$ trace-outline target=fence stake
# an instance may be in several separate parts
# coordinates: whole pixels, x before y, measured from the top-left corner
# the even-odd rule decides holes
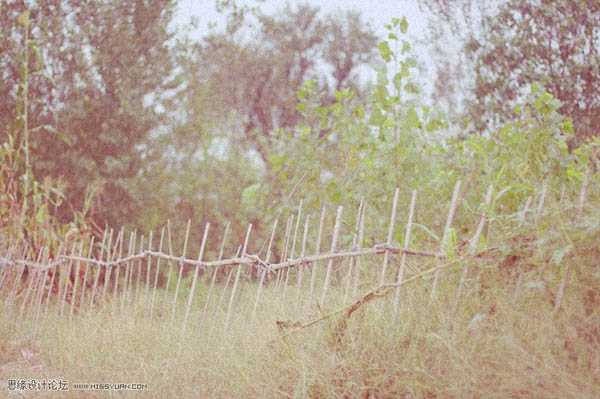
[[[196,286],[199,272],[200,266],[194,266],[194,273],[191,287],[188,299],[187,306],[182,328],[182,337],[185,332],[194,296]],[[210,223],[206,223],[201,245],[198,257],[198,261],[201,261],[203,257],[207,238],[210,226]]]
[[[267,271],[267,270],[263,268],[261,274],[258,288],[254,306],[252,314],[251,320],[254,321],[256,314],[261,294]],[[272,232],[270,237],[266,255],[266,262],[268,263],[270,262],[271,252],[273,242],[278,222],[277,218],[274,223],[272,228]]]
[[[474,235],[469,243],[469,255],[473,255],[476,253],[480,238],[485,224],[487,219],[487,215],[492,199],[493,190],[493,186],[490,185],[486,194],[483,211],[478,225]],[[465,264],[462,271],[456,296],[454,308],[454,315],[456,313],[460,299],[469,270],[468,264]]]
[[[215,267],[213,272],[209,289],[206,302],[201,316],[201,320],[202,324],[205,318],[209,308],[211,299],[219,269],[219,267]],[[231,223],[227,222],[225,228],[219,251],[218,260],[222,260],[224,249],[228,235]]]
[[[358,209],[356,217],[355,228],[353,236],[352,246],[351,247],[353,251],[357,250],[359,247],[358,243],[360,226],[362,211],[363,203],[363,199],[361,199]],[[345,286],[343,304],[348,300],[348,296],[350,293],[350,287],[352,283],[354,273],[354,269],[356,261],[356,258],[351,258],[346,277],[346,284]]]
[[[363,202],[360,218],[360,223],[358,235],[357,244],[358,248],[362,248],[364,236],[364,225],[367,203],[368,202],[364,201]],[[358,292],[358,288],[360,280],[361,270],[360,258],[355,258],[355,269],[354,276],[353,291],[352,296],[355,297]]]
[[[334,253],[336,249],[337,241],[341,224],[342,213],[344,208],[340,205],[337,209],[337,211],[334,229],[331,246],[330,252]],[[327,266],[326,274],[321,298],[320,303],[321,308],[324,304],[329,284],[330,284],[331,273],[333,265],[333,259],[330,259]]]
[[[171,323],[173,323],[175,318],[177,301],[182,277],[184,264],[180,261],[178,277],[174,296],[173,300],[172,309]],[[182,254],[182,258],[186,256],[190,229],[191,225],[191,221],[192,220],[188,219]]]
[[[151,265],[152,261],[152,257],[149,255],[147,256],[146,271],[146,285],[145,289],[144,306],[146,306],[146,301],[148,297],[149,293],[150,285]],[[150,231],[148,246],[148,250],[151,251],[153,250],[153,231]]]
[[[299,308],[301,305],[301,296],[303,280],[303,272],[305,265],[303,264],[298,266],[297,273],[297,303]],[[301,250],[300,257],[304,258],[306,254],[306,245],[310,219],[310,215],[307,215],[305,219]]]
[[[227,332],[232,309],[237,287],[239,282],[240,275],[242,267],[241,265],[237,265],[237,271],[230,299],[227,311],[226,319],[225,324],[225,331]],[[247,252],[249,237],[252,229],[252,224],[249,224],[244,243],[241,255],[243,258]]]
[[[399,196],[399,188],[396,188],[393,199],[392,211],[390,219],[390,222],[388,230],[387,241],[386,240],[387,245],[392,245],[393,239],[393,235],[396,219],[398,198]],[[384,254],[384,258],[382,268],[380,280],[380,285],[383,285],[385,282],[385,277],[389,260],[390,254],[387,250]]]
[[[77,296],[77,292],[81,265],[81,261],[77,261],[76,273],[75,274],[74,278],[73,289],[71,299],[71,305],[70,310],[69,321],[71,321],[74,313],[74,309]],[[83,253],[83,241],[81,241],[79,248],[79,257],[81,257]]]
[[[156,271],[153,286],[152,298],[151,301],[150,316],[151,320],[153,317],[154,306],[155,304],[156,292],[157,288],[160,269],[161,258],[160,257],[157,259],[156,266]],[[164,226],[161,230],[161,232],[159,244],[159,252],[162,252],[165,229]]]
[[[401,259],[397,274],[397,278],[396,282],[397,286],[395,291],[394,304],[394,312],[396,318],[399,313],[400,297],[401,285],[404,279],[405,270],[406,264],[406,252],[402,252]],[[416,203],[417,191],[413,190],[412,192],[408,218],[405,231],[404,244],[403,246],[404,250],[408,250],[410,245],[410,241]]]
[[[70,277],[72,269],[72,265],[73,261],[69,259],[66,272],[63,279],[64,281],[63,287],[62,298],[61,303],[59,309],[59,316],[62,317],[63,315],[64,305],[66,302],[67,292],[69,287]],[[74,255],[75,253],[76,244],[74,242],[71,247],[71,252],[70,250],[71,255]]]
[[[462,181],[458,180],[455,185],[448,215],[440,247],[440,252],[443,253],[447,246],[447,241],[449,238],[450,231],[457,205],[461,182]],[[435,299],[441,269],[437,269],[435,273],[434,278],[431,294],[431,300]]]
[[[80,302],[80,308],[83,309],[85,298],[85,292],[87,288],[87,282],[89,271],[92,266],[92,265],[88,263],[88,264],[85,265],[85,270],[82,285],[82,287],[79,304]],[[94,244],[95,242],[95,236],[92,235],[90,240],[90,244],[88,248],[88,253],[87,257],[91,259]]]
[[[103,282],[104,284],[102,288],[102,295],[99,303],[104,303],[106,298],[108,288],[110,281],[112,269],[112,266],[109,265],[104,268],[104,275]],[[119,233],[117,233],[117,237],[115,239],[114,246],[112,240],[112,236],[115,232],[111,228],[110,235],[108,251],[109,249],[109,255],[108,260],[113,261],[116,257],[117,250],[119,238]]]
[[[95,297],[98,284],[101,267],[97,265],[92,287],[92,291],[90,296],[89,309],[91,310],[93,307]],[[100,249],[99,260],[102,261],[104,257],[104,254],[106,245],[106,241],[108,237],[107,230],[104,230],[103,237]]]
[[[326,209],[323,205],[321,212],[319,224],[319,228],[317,237],[317,241],[315,251],[315,255],[319,255],[321,246],[322,236],[326,212]],[[316,268],[319,262],[316,262],[311,265],[311,275],[309,297],[309,304],[313,302],[315,284],[316,280]]]

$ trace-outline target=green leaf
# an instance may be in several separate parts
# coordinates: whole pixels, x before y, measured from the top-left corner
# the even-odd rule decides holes
[[[378,46],[380,54],[384,61],[388,62],[392,59],[392,54],[391,50],[387,41],[381,41]]]
[[[261,185],[260,183],[255,183],[245,188],[242,192],[242,203],[244,207],[249,208],[254,207],[257,201],[259,192]]]
[[[406,17],[402,17],[401,21],[400,22],[400,29],[403,34],[407,33],[408,29],[408,22]]]

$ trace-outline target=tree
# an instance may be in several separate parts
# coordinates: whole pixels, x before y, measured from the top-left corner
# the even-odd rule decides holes
[[[488,24],[483,40],[473,40],[468,43],[467,50],[472,58],[476,60],[474,100],[469,113],[481,129],[514,116],[514,107],[531,85],[538,82],[562,103],[559,112],[572,119],[578,142],[599,134],[600,118],[600,3],[595,0],[520,1],[512,0],[501,8],[499,14],[493,18],[488,18]]]
[[[513,110],[534,83],[541,84],[561,102],[560,112],[573,120],[577,143],[596,134],[595,127],[600,125],[598,118],[600,74],[600,3],[594,0],[568,1],[529,0],[525,1],[505,0],[490,2],[475,2],[471,0],[425,0],[421,3],[431,6],[434,41],[442,43],[442,33],[448,32],[464,47],[457,60],[449,66],[444,59],[438,65],[438,94],[446,92],[448,98],[460,96],[460,90],[466,100],[464,110],[474,124],[475,130],[479,132],[498,125],[514,116]],[[452,93],[453,86],[459,93]]]
[[[256,26],[252,27],[249,21],[243,22],[234,29],[210,35],[197,45],[187,66],[190,88],[188,95],[196,98],[201,91],[211,93],[211,99],[205,112],[213,116],[220,114],[222,119],[235,115],[241,135],[234,138],[252,150],[256,151],[264,163],[268,164],[268,147],[272,136],[277,129],[293,127],[297,122],[299,114],[296,108],[298,103],[297,92],[305,81],[313,78],[320,82],[321,89],[329,92],[329,102],[333,101],[335,90],[351,87],[358,88],[357,69],[371,60],[377,39],[370,28],[364,25],[358,14],[350,12],[341,17],[320,17],[318,8],[303,4],[294,8],[288,5],[277,15],[268,15],[258,11],[254,12]]]
[[[104,1],[42,0],[31,2],[11,0],[3,2],[0,22],[3,37],[0,46],[0,93],[3,99],[0,109],[0,123],[17,131],[18,89],[22,83],[18,59],[21,52],[28,52],[30,73],[28,90],[33,174],[38,177],[52,176],[64,180],[66,199],[57,211],[61,218],[68,221],[74,211],[81,208],[91,185],[99,185],[94,217],[98,222],[123,223],[135,208],[135,202],[125,183],[139,171],[143,152],[142,145],[149,134],[161,124],[162,93],[171,89],[173,65],[170,43],[172,36],[168,29],[175,3],[169,0]],[[29,14],[28,41],[24,39],[24,30],[17,20],[25,13]],[[9,133],[6,129],[0,133],[6,138]]]

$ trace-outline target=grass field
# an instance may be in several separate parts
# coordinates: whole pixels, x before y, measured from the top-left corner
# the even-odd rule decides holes
[[[343,302],[345,286],[342,279],[333,285],[324,308],[308,303],[307,285],[299,290],[292,282],[285,290],[270,283],[263,292],[256,317],[252,317],[257,285],[253,282],[243,282],[234,302],[230,321],[226,324],[229,293],[218,300],[223,287],[219,285],[206,314],[203,310],[209,286],[202,280],[184,333],[182,327],[187,289],[182,290],[174,320],[172,316],[172,293],[161,292],[152,320],[147,309],[148,297],[142,294],[122,311],[110,301],[94,309],[76,311],[72,318],[58,315],[59,305],[51,302],[34,325],[34,315],[27,312],[19,319],[18,308],[5,305],[0,314],[0,379],[63,379],[69,382],[70,392],[31,392],[24,397],[94,398],[99,397],[196,398],[269,397],[460,398],[600,398],[600,319],[597,294],[571,280],[560,310],[555,312],[552,292],[543,282],[548,280],[538,271],[523,272],[521,279],[491,264],[470,273],[460,302],[455,302],[460,268],[444,270],[436,300],[430,300],[431,279],[426,276],[403,285],[399,315],[394,315],[393,294],[360,301],[360,295]],[[73,391],[74,383],[145,383],[144,391]],[[355,301],[357,305],[352,313],[334,313]],[[0,396],[11,397],[5,385]],[[379,265],[364,263],[365,270]],[[359,292],[370,290],[367,282]]]

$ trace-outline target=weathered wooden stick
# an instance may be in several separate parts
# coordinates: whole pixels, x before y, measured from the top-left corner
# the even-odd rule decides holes
[[[315,250],[315,256],[320,256],[320,251],[322,236],[323,229],[325,220],[326,208],[322,207],[319,224],[317,239]],[[309,295],[309,305],[313,301],[315,285],[316,281],[316,270],[317,264],[316,262],[311,265],[311,275]]]
[[[107,295],[108,287],[110,283],[111,273],[114,266],[111,264],[106,267],[104,275],[101,300],[100,299],[100,303],[104,303]],[[112,228],[109,234],[110,238],[108,242],[109,244],[109,258],[108,258],[111,262],[115,260],[118,246],[119,236],[118,232],[113,246],[112,241],[112,236],[114,232]]]
[[[205,318],[209,307],[216,281],[216,279],[219,269],[218,265],[213,271],[211,281],[204,308],[202,314],[201,319],[201,323]],[[227,222],[225,228],[223,236],[221,243],[218,257],[218,261],[222,260],[230,226],[230,222]]]
[[[87,289],[87,282],[89,271],[91,267],[91,264],[86,263],[85,268],[84,276],[83,278],[82,287],[79,304],[80,304],[80,308],[83,309],[83,307],[85,299],[85,293]],[[95,237],[92,235],[90,240],[90,244],[88,248],[88,253],[87,257],[92,257],[92,253],[95,241]]]
[[[121,269],[123,264],[119,263],[116,266],[113,289],[113,294],[111,310],[115,313],[115,307],[119,309],[120,303],[120,299],[118,302],[119,285]],[[125,234],[124,227],[122,227],[118,235],[118,257],[121,258],[123,249],[124,238]]]
[[[490,205],[492,200],[493,190],[493,186],[490,185],[486,194],[483,211],[478,225],[474,235],[469,243],[469,254],[474,255],[477,251],[478,244],[486,222],[489,210]],[[456,314],[456,313],[460,299],[469,270],[468,264],[464,264],[463,267],[455,300],[454,310],[453,313]]]
[[[229,326],[229,322],[231,315],[231,313],[236,292],[239,281],[241,271],[241,267],[238,265],[236,276],[233,287],[227,311],[225,323],[225,331],[227,332]],[[248,246],[249,237],[252,229],[252,224],[249,224],[244,243],[242,251],[242,255],[243,257],[246,253]]]
[[[406,259],[407,255],[404,251],[401,256],[400,264],[397,273],[397,277],[396,282],[397,286],[395,291],[394,304],[394,312],[396,318],[399,313],[400,297],[402,283],[404,278],[406,263]],[[409,210],[408,220],[406,225],[404,241],[404,249],[407,251],[410,245],[410,241],[417,195],[417,191],[413,190],[412,192],[410,205]]]
[[[301,296],[303,280],[303,270],[306,265],[300,265],[297,270],[297,296],[296,301],[299,307],[302,305]],[[310,215],[307,215],[305,219],[301,250],[300,257],[302,258],[306,256],[306,246],[310,219]]]
[[[334,229],[330,251],[331,254],[335,253],[337,244],[337,240],[339,235],[339,230],[340,230],[343,207],[339,206],[337,209],[337,211]],[[331,275],[333,264],[333,259],[330,259],[328,263],[324,282],[323,289],[320,301],[320,306],[322,307],[325,301],[327,292],[330,282]]]
[[[535,216],[535,223],[537,223],[538,222],[540,217],[542,216],[544,207],[545,199],[547,191],[547,182],[546,180],[543,184],[541,194],[540,192],[540,197],[537,208]]]
[[[149,254],[147,258],[146,269],[146,277],[145,296],[144,301],[146,301],[149,294],[150,286],[151,265],[152,261],[152,258]],[[152,251],[153,241],[153,231],[150,231],[148,246],[148,251]]]
[[[130,291],[130,285],[129,283],[131,279],[132,270],[130,262],[126,262],[125,265],[125,279],[122,290],[121,294],[120,307],[120,313],[123,314],[125,305],[129,301]],[[137,243],[137,231],[135,230],[130,233],[130,238],[128,244],[128,255],[132,255]]]
[[[142,268],[141,262],[142,264],[143,259],[140,259],[135,262],[136,266],[136,277],[135,282],[134,301],[133,303],[134,311],[136,310],[141,297],[141,289],[140,285]],[[140,252],[142,252],[144,245],[144,235],[142,234],[140,242]]]
[[[288,245],[290,238],[292,222],[293,215],[289,215],[286,226],[284,239],[284,243],[282,251],[282,258],[281,256],[282,261],[287,261],[287,256],[289,245]],[[279,288],[283,280],[283,275],[284,271],[277,274],[276,289],[280,289]]]
[[[347,303],[346,302],[350,293],[350,288],[352,284],[354,272],[355,263],[357,258],[352,257],[350,260],[350,265],[349,265],[346,277],[346,286],[345,284],[343,303]],[[358,243],[358,239],[360,227],[361,218],[363,203],[363,199],[361,199],[357,212],[355,226],[351,248],[354,251],[359,248]]]
[[[397,207],[398,200],[399,196],[399,188],[396,188],[393,199],[392,210],[386,243],[391,246],[393,243],[393,235],[396,221]],[[384,254],[384,258],[382,268],[380,280],[380,285],[385,284],[385,280],[387,268],[389,261],[390,254],[387,250]]]
[[[267,272],[267,268],[262,268],[260,278],[259,284],[251,318],[252,322],[255,320],[256,314],[262,291],[265,279]],[[274,223],[272,228],[272,232],[270,237],[266,255],[266,262],[269,263],[270,259],[272,246],[278,222],[277,218]]]
[[[152,320],[154,310],[156,294],[160,272],[160,264],[161,259],[160,256],[157,260],[156,266],[156,270],[154,279],[152,297],[151,302],[150,313],[150,317]],[[159,252],[162,251],[163,244],[164,238],[165,229],[164,226],[161,230],[161,232],[159,244]]]
[[[179,291],[181,283],[183,273],[183,269],[184,263],[180,261],[179,268],[179,272],[175,291],[173,299],[172,308],[171,323],[173,323],[175,319],[176,309]],[[191,220],[188,219],[184,241],[184,244],[182,254],[182,258],[186,256],[189,236],[191,224]]]
[[[284,254],[285,252],[284,260],[286,260],[290,259],[290,251],[291,241],[295,241],[295,237],[291,239],[292,235],[291,231],[294,224],[294,217],[292,214],[291,218],[290,229],[290,238],[287,242],[287,244],[285,250]],[[282,301],[285,297],[285,296],[289,280],[291,269],[292,268],[288,268],[285,272],[285,277],[283,289],[282,294]]]
[[[80,274],[81,262],[77,262],[77,265],[75,274],[74,278],[73,289],[71,298],[71,302],[69,320],[70,321],[72,320],[74,312],[75,304],[77,296],[78,282],[79,284]],[[79,256],[82,256],[83,252],[83,241],[81,241],[79,248]]]
[[[42,306],[44,293],[46,288],[46,281],[49,273],[49,269],[45,269],[41,274],[41,282],[38,294],[36,301],[36,305],[35,316],[33,322],[33,331],[32,333],[35,337],[39,328],[41,328],[39,320],[40,315]],[[44,252],[43,261],[45,263],[49,262],[49,249],[46,247]]]
[[[363,201],[360,218],[360,224],[358,237],[357,244],[358,248],[362,248],[364,237],[364,224],[367,204],[366,201]],[[361,273],[361,264],[360,259],[358,256],[355,261],[355,271],[354,276],[353,291],[352,296],[356,298],[360,281]]]
[[[187,324],[193,300],[195,292],[199,271],[200,267],[195,267],[191,288],[188,299],[187,306],[183,322],[182,329],[182,335],[184,335]],[[210,223],[206,223],[201,245],[198,257],[198,260],[201,261],[203,257],[206,243],[210,226]]]
[[[97,266],[92,289],[89,306],[90,312],[93,307],[97,288],[98,288],[99,276],[100,276],[101,268]],[[105,228],[103,235],[103,237],[100,252],[100,260],[102,260],[104,256],[106,249],[108,234],[107,230]]]
[[[49,314],[49,304],[51,299],[53,288],[55,283],[56,277],[59,272],[59,266],[58,264],[55,268],[50,281],[50,290],[48,294],[45,308],[44,312],[45,318],[44,316],[44,321],[46,320]],[[59,257],[63,255],[63,252],[65,248],[65,245],[62,241],[59,245],[57,252],[57,258],[61,258]],[[57,298],[60,298],[60,295],[58,295]],[[59,280],[57,284],[60,284]]]
[[[444,253],[447,246],[447,242],[449,238],[450,232],[451,227],[455,213],[457,205],[461,182],[462,181],[458,180],[455,185],[453,193],[449,211],[440,247],[440,253]],[[434,277],[431,294],[431,300],[435,299],[441,269],[438,269],[435,274]]]
[[[532,201],[532,197],[530,195],[527,199],[525,204],[520,214],[518,219],[519,221],[519,227],[521,227],[526,220],[526,216]]]
[[[69,260],[67,267],[66,273],[64,273],[63,281],[64,280],[62,295],[62,298],[59,309],[59,316],[62,317],[63,315],[64,305],[66,302],[67,293],[69,288],[70,275],[72,270],[72,265],[73,261]],[[74,242],[71,247],[71,254],[75,253],[76,244]]]
[[[167,241],[169,253],[169,257],[170,256],[174,258],[174,254],[172,246],[172,237],[171,233],[170,220],[167,220],[167,236],[168,240]],[[170,288],[172,276],[172,264],[169,260],[168,265],[167,278],[165,294],[168,296],[168,289]]]
[[[26,290],[25,295],[21,304],[20,312],[19,314],[18,321],[24,320],[24,313],[26,308],[29,301],[30,296],[34,296],[33,291],[36,285],[39,278],[39,273],[41,272],[37,269],[30,269],[27,276],[28,282]],[[40,261],[44,247],[39,249],[36,259],[36,263]]]

